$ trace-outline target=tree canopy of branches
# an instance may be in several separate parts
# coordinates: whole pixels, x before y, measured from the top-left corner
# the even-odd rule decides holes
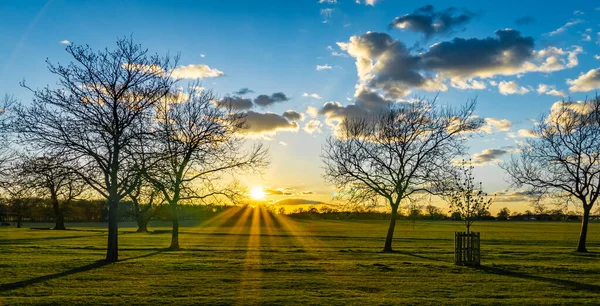
[[[476,183],[473,173],[474,168],[471,163],[463,160],[460,164],[450,171],[451,175],[451,179],[446,181],[441,181],[439,189],[443,198],[448,202],[451,212],[460,217],[460,221],[464,224],[468,233],[470,233],[470,228],[473,222],[482,216],[489,214],[488,210],[494,200],[488,197],[483,191],[481,182]]]
[[[177,58],[149,54],[147,50],[136,44],[129,38],[118,39],[115,50],[94,51],[87,45],[69,45],[66,50],[74,60],[68,65],[48,63],[48,70],[58,78],[58,88],[31,89],[34,95],[32,106],[18,108],[16,122],[18,131],[25,141],[38,149],[55,152],[68,152],[79,164],[72,170],[94,190],[107,199],[109,207],[109,229],[106,261],[113,262],[118,260],[118,202],[128,195],[136,185],[139,167],[136,151],[132,149],[138,129],[136,127],[151,118],[151,109],[169,93],[175,81],[170,75],[176,64]]]
[[[10,128],[11,109],[17,101],[11,95],[6,95],[0,99],[0,174],[2,171],[2,166],[6,166],[10,159],[12,155],[10,151]]]
[[[577,252],[587,252],[586,241],[590,213],[600,193],[600,96],[583,102],[559,102],[554,105],[550,113],[542,116],[533,131],[536,137],[527,139],[520,147],[520,153],[501,166],[510,174],[513,184],[518,187],[527,187],[533,192],[545,195],[560,197],[567,201],[578,201],[583,209],[583,214],[581,230]]]
[[[465,150],[465,139],[468,133],[478,129],[482,123],[482,119],[472,116],[476,102],[471,101],[459,108],[437,108],[435,101],[421,100],[413,103],[395,103],[379,111],[375,111],[362,116],[346,116],[340,124],[338,134],[329,138],[324,146],[322,156],[325,166],[325,179],[338,188],[339,194],[350,202],[364,203],[370,199],[377,198],[384,200],[390,206],[392,213],[384,248],[388,252],[392,251],[392,241],[398,208],[402,200],[414,194],[427,191],[432,182],[444,177],[444,169],[448,168],[453,158]]]
[[[61,204],[68,204],[84,191],[85,185],[72,169],[76,167],[76,164],[66,156],[61,154],[51,156],[49,155],[37,157],[22,157],[20,164],[19,175],[23,178],[24,183],[28,185],[38,197],[49,197],[54,211],[55,230],[65,230],[64,215]]]
[[[245,151],[245,139],[242,134],[245,127],[245,117],[240,113],[236,113],[226,106],[215,105],[216,98],[211,91],[197,91],[198,86],[190,85],[188,91],[180,95],[171,95],[157,106],[156,118],[151,135],[152,141],[145,142],[150,151],[146,155],[145,178],[157,188],[171,208],[173,227],[171,245],[172,250],[179,248],[178,232],[179,226],[177,211],[177,206],[180,201],[205,201],[209,198],[224,196],[231,198],[240,194],[240,189],[231,184],[224,186],[223,172],[234,173],[240,171],[257,172],[268,165],[267,151],[259,144]]]

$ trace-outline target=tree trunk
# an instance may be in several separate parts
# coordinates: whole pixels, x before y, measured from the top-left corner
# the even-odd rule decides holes
[[[139,213],[136,219],[138,226],[137,232],[140,233],[144,233],[148,232],[148,225],[150,218],[147,218],[144,213]]]
[[[178,237],[179,223],[177,209],[177,203],[176,202],[170,204],[172,212],[172,224],[173,222],[172,231],[172,238],[170,248],[171,249],[176,250],[174,249],[179,249],[179,242]]]
[[[393,204],[392,209],[391,217],[384,247],[383,252],[391,252],[393,251],[392,246],[392,241],[395,228],[398,206]]]
[[[584,211],[581,230],[580,237],[578,245],[576,252],[587,252],[586,245],[587,232],[588,228],[588,224],[590,213],[591,207],[589,208],[585,208],[584,206]]]
[[[61,208],[60,208],[58,199],[55,195],[51,195],[51,199],[53,206],[55,222],[55,225],[54,230],[66,230],[66,228],[64,222],[64,215],[62,212]]]
[[[108,238],[107,253],[106,257],[106,261],[111,262],[118,262],[118,206],[119,202],[116,196],[110,195],[108,201],[109,210],[108,231],[109,229]]]

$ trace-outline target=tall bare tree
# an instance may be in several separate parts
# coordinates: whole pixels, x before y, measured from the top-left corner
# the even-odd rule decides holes
[[[155,140],[150,144],[151,152],[147,153],[146,177],[161,193],[171,209],[173,228],[170,248],[179,249],[179,235],[178,204],[183,201],[203,201],[220,196],[234,197],[239,189],[223,185],[223,173],[257,172],[268,165],[267,152],[263,146],[259,144],[247,149],[245,147],[246,142],[243,135],[245,127],[245,115],[234,112],[226,105],[216,105],[217,100],[211,91],[199,91],[197,86],[190,85],[188,92],[171,95],[157,107],[154,133],[150,136]]]
[[[39,149],[51,151],[65,151],[75,156],[79,166],[72,169],[93,189],[107,199],[109,208],[108,243],[106,260],[110,262],[118,261],[118,209],[119,201],[128,195],[135,187],[140,168],[132,146],[138,130],[136,126],[151,118],[151,109],[169,93],[175,81],[170,75],[177,62],[177,57],[153,55],[129,38],[118,39],[115,50],[94,51],[87,45],[70,45],[65,49],[72,57],[74,61],[67,65],[48,63],[48,70],[58,78],[58,88],[32,89],[34,97],[32,106],[18,108],[17,130],[25,141]]]
[[[23,157],[20,168],[18,172],[26,185],[28,185],[37,196],[45,197],[49,197],[54,211],[55,230],[65,230],[64,215],[61,204],[68,204],[83,192],[85,188],[85,184],[73,170],[76,166],[65,154],[56,154],[36,157]]]
[[[392,213],[384,247],[385,252],[392,252],[392,242],[398,210],[401,202],[416,193],[428,190],[430,183],[444,176],[444,171],[450,164],[453,158],[464,151],[467,132],[473,131],[481,127],[481,119],[471,116],[477,102],[472,101],[458,109],[448,108],[437,108],[435,101],[422,100],[412,103],[397,103],[389,106],[384,110],[359,116],[348,116],[342,121],[337,137],[330,137],[324,146],[322,157],[325,164],[325,178],[340,190],[340,194],[352,202],[364,202],[377,197],[388,203]]]
[[[536,137],[528,138],[519,148],[520,153],[512,157],[510,161],[501,165],[510,175],[513,184],[518,187],[527,187],[536,194],[563,198],[563,200],[578,202],[583,210],[582,225],[576,252],[587,252],[586,243],[590,213],[600,194],[600,97],[596,97],[583,102],[559,102],[553,105],[551,112],[541,116],[539,123],[535,126],[533,131]]]
[[[10,138],[11,126],[12,108],[16,103],[15,98],[9,95],[6,95],[0,99],[0,175],[2,172],[2,166],[6,166],[10,160],[14,155],[10,150],[10,146],[11,136]]]

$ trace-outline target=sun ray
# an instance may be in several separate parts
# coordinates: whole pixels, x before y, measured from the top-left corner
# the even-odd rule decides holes
[[[252,220],[249,232],[243,271],[241,274],[241,280],[238,295],[240,305],[246,305],[250,303],[245,299],[251,295],[255,295],[260,293],[262,272],[261,271],[261,254],[260,250],[261,228],[261,207],[254,207],[253,209]]]

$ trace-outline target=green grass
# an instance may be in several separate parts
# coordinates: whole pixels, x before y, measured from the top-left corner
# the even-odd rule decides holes
[[[39,304],[73,305],[78,304],[179,304],[221,304],[225,305],[274,304],[394,305],[399,304],[599,304],[600,297],[600,224],[591,223],[587,254],[574,253],[579,231],[579,223],[521,222],[478,222],[473,230],[482,232],[482,268],[453,266],[453,232],[463,228],[457,222],[417,222],[415,230],[410,223],[399,222],[394,240],[395,254],[381,253],[387,221],[295,221],[287,219],[286,226],[209,226],[194,221],[181,228],[180,243],[183,249],[178,251],[165,250],[171,240],[168,223],[151,223],[152,234],[135,233],[134,224],[122,224],[120,231],[120,263],[108,264],[97,261],[105,256],[106,231],[103,224],[70,224],[72,230],[62,231],[4,228],[0,230],[0,305]]]

